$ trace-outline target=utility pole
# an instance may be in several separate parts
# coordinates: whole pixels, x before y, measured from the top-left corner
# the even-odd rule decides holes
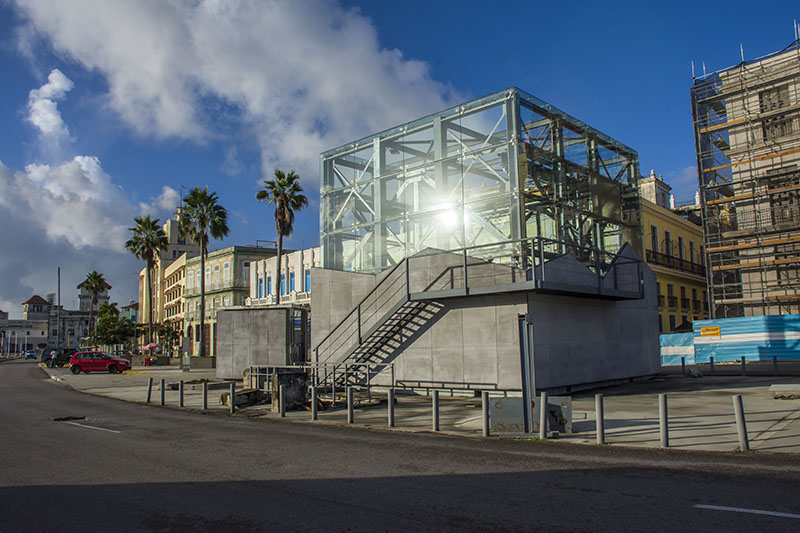
[[[61,304],[60,269],[59,265],[58,269],[57,302],[57,342],[56,347],[61,347],[61,341],[60,337],[61,333],[61,322],[60,318],[61,312]]]

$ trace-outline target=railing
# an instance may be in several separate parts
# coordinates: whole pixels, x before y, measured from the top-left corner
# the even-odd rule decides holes
[[[287,294],[282,294],[280,297],[280,303],[309,303],[311,295],[310,292],[298,292],[294,291]],[[277,295],[269,294],[260,298],[248,297],[246,300],[247,305],[272,305],[276,303]]]
[[[665,299],[664,295],[658,295],[658,303],[659,307],[663,307],[665,304]]]
[[[685,309],[689,309],[689,299],[687,298],[681,298],[681,308]]]
[[[249,282],[244,280],[229,280],[227,281],[223,281],[206,283],[205,288],[206,294],[210,291],[220,290],[234,288],[249,288]],[[185,295],[193,295],[200,294],[201,288],[198,284],[191,287],[186,287],[185,291]]]
[[[673,308],[677,307],[677,297],[673,296],[669,296],[667,297],[668,303],[668,307]]]
[[[700,311],[701,307],[700,306],[700,300],[696,299],[693,299],[692,302],[692,307],[694,311]]]
[[[683,259],[651,250],[646,250],[646,259],[648,263],[667,267],[705,277],[705,267],[702,265],[690,262]]]

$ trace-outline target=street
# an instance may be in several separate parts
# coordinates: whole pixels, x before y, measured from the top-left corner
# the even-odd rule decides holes
[[[706,530],[713,531],[796,531],[800,526],[800,505],[797,501],[800,457],[790,454],[693,452],[596,446],[385,431],[208,414],[124,402],[79,393],[51,380],[34,362],[19,360],[0,363],[0,425],[0,531],[79,530],[83,531],[322,530],[479,530],[642,531]]]

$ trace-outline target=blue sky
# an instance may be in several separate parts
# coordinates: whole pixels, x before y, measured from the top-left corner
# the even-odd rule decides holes
[[[757,10],[752,3],[570,3],[442,1],[253,1],[96,2],[92,0],[0,0],[0,232],[0,308],[19,317],[21,302],[33,293],[55,292],[56,265],[64,269],[62,297],[67,306],[76,298],[73,288],[92,268],[102,272],[113,286],[112,298],[124,303],[135,298],[138,263],[121,248],[134,216],[145,212],[168,218],[183,186],[210,185],[231,213],[231,235],[213,248],[276,238],[271,210],[253,200],[260,181],[276,167],[297,170],[312,201],[298,216],[290,247],[318,244],[319,152],[462,101],[516,85],[639,151],[642,173],[654,169],[673,185],[677,201],[692,199],[696,180],[689,96],[692,60],[697,71],[722,69],[740,61],[740,43],[748,60],[785,47],[794,39],[792,24],[800,15],[797,2],[772,2]]]

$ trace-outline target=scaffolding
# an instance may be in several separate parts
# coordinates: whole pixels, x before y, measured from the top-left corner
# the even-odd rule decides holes
[[[708,290],[713,318],[800,313],[800,39],[781,51],[722,70],[694,78],[691,93],[704,232]]]

